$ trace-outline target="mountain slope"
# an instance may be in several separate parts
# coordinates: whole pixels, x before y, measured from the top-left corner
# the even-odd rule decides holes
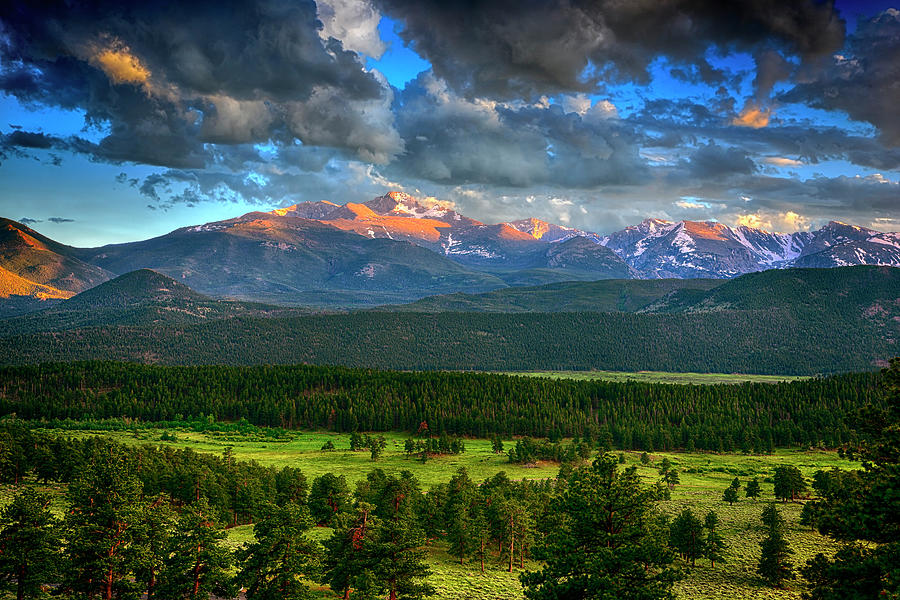
[[[173,364],[335,364],[392,369],[551,370],[644,370],[788,374],[801,375],[875,369],[900,352],[900,269],[881,267],[848,267],[824,270],[773,271],[747,275],[706,291],[693,309],[664,314],[599,313],[595,312],[501,314],[441,312],[436,314],[364,311],[358,313],[280,318],[235,317],[192,324],[157,323],[140,326],[102,326],[16,335],[0,327],[0,364],[20,364],[52,360],[112,359]]]
[[[413,303],[400,306],[384,307],[391,310],[425,312],[543,312],[547,313],[564,312],[634,312],[676,290],[690,290],[701,293],[722,284],[722,280],[712,279],[671,279],[637,280],[612,279],[590,282],[565,282],[533,287],[513,287],[475,295],[462,293],[424,298]]]
[[[304,314],[306,311],[262,304],[217,300],[198,293],[171,278],[148,269],[141,269],[120,276],[66,300],[57,303],[47,309],[10,319],[0,321],[0,331],[4,336],[47,331],[59,331],[84,327],[107,326],[134,326],[154,324],[186,324],[243,316],[265,317]]]
[[[631,226],[602,238],[601,243],[612,249],[644,277],[727,277],[774,268],[799,267],[833,267],[865,264],[876,265],[900,266],[900,236],[832,221],[817,231],[780,234],[743,226],[732,228],[718,222],[671,222],[648,218],[638,225]]]
[[[0,282],[3,286],[0,290],[0,295],[18,294],[17,290],[22,291],[22,286],[35,285],[35,293],[41,292],[61,296],[77,293],[94,286],[110,278],[110,274],[94,265],[86,263],[78,258],[76,249],[56,242],[15,221],[0,218],[0,267],[17,278],[5,277]]]
[[[886,335],[900,334],[900,268],[877,266],[855,266],[827,269],[799,269],[771,270],[744,275],[724,283],[686,302],[674,293],[645,307],[641,312],[668,312],[713,313],[725,311],[766,311],[783,310],[832,322],[838,327],[847,327],[862,320],[884,330]]]
[[[333,298],[341,298],[349,304],[377,304],[404,299],[413,299],[438,292],[462,289],[487,290],[505,286],[498,278],[469,270],[426,249],[409,243],[384,239],[372,239],[341,230],[322,222],[293,216],[289,213],[283,216],[266,213],[251,213],[240,218],[181,229],[152,240],[103,247],[86,252],[87,259],[114,273],[122,273],[142,268],[150,268],[170,276],[200,292],[217,296],[274,301],[285,303],[334,304]]]

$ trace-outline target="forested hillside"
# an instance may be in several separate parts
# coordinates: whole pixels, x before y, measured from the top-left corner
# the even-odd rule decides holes
[[[722,280],[708,279],[655,279],[647,280],[625,279],[595,281],[569,281],[529,287],[514,287],[478,294],[467,294],[461,293],[428,297],[409,304],[384,308],[392,310],[427,312],[453,311],[466,312],[634,312],[674,291],[683,290],[702,292],[723,284]]]
[[[431,431],[484,436],[489,434],[582,436],[624,449],[768,450],[776,446],[824,444],[831,448],[852,438],[845,417],[868,402],[878,404],[877,374],[855,374],[777,384],[754,384],[706,386],[561,380],[469,373],[410,373],[310,366],[214,367],[167,367],[101,362],[0,368],[0,414],[13,414],[26,419],[96,419],[125,417],[151,421],[195,419],[237,420],[244,418],[256,425],[343,431],[417,430],[424,421]]]
[[[886,335],[879,325],[860,313],[856,319],[840,321],[824,311],[797,315],[787,308],[767,310],[731,311],[696,314],[559,313],[555,314],[421,313],[362,313],[291,318],[235,318],[194,325],[161,325],[138,327],[98,327],[0,338],[0,364],[96,359],[173,364],[327,364],[403,370],[587,370],[717,372],[812,375],[823,373],[871,370],[900,352],[900,335]],[[888,321],[887,326],[897,329],[900,323]]]

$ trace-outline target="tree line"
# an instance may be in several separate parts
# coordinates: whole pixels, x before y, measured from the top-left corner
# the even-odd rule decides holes
[[[846,417],[865,404],[880,406],[879,373],[858,373],[774,384],[747,383],[734,385],[682,385],[627,382],[560,380],[477,373],[383,371],[322,366],[170,367],[110,362],[86,362],[0,367],[0,413],[67,427],[65,419],[96,421],[120,417],[139,422],[246,423],[253,426],[292,429],[325,429],[339,432],[418,431],[424,423],[432,433],[486,437],[498,434],[547,438],[576,437],[590,446],[646,451],[687,450],[770,452],[774,447],[823,445],[830,448],[857,441]]]

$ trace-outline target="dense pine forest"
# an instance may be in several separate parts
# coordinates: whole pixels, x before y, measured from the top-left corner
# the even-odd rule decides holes
[[[614,448],[650,450],[686,449],[766,451],[778,446],[823,444],[832,448],[853,439],[846,416],[865,404],[879,405],[878,373],[849,374],[777,384],[681,385],[622,382],[555,380],[492,374],[441,372],[403,372],[316,366],[171,367],[109,362],[81,362],[0,368],[0,414],[41,420],[127,418],[149,422],[195,420],[247,420],[250,424],[293,429],[325,429],[344,432],[404,430],[416,433],[425,422],[431,432],[484,437],[493,434],[546,437],[577,436]]]
[[[386,369],[421,370],[437,369],[502,371],[511,370],[639,370],[797,374],[801,375],[868,370],[896,354],[896,340],[864,319],[846,322],[833,319],[826,313],[798,317],[787,310],[751,310],[693,314],[570,313],[566,314],[474,314],[361,313],[290,318],[236,318],[189,326],[101,327],[0,337],[0,364],[26,364],[38,362],[109,359],[172,364],[332,364]]]

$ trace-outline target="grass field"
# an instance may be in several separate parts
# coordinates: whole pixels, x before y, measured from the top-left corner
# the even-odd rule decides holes
[[[765,383],[773,383],[809,379],[803,376],[717,373],[687,373],[652,371],[625,372],[615,371],[599,371],[545,371],[523,372],[505,372],[505,374],[535,377],[543,377],[555,379],[600,380],[618,382],[635,381],[647,383],[701,384],[737,384],[746,382]]]
[[[726,563],[710,567],[707,561],[700,561],[696,567],[687,567],[686,578],[675,586],[680,599],[800,599],[802,581],[791,582],[785,590],[767,588],[755,573],[763,531],[758,519],[766,502],[772,501],[772,484],[764,481],[777,465],[795,465],[809,478],[816,470],[837,467],[852,469],[859,465],[840,459],[835,452],[778,450],[774,455],[761,456],[667,453],[652,453],[653,465],[640,465],[640,452],[625,452],[627,464],[637,465],[639,473],[649,482],[657,479],[655,464],[666,456],[680,471],[681,483],[674,489],[671,500],[659,503],[662,511],[673,516],[688,506],[701,518],[710,510],[716,510],[728,546]],[[392,473],[408,469],[420,480],[424,489],[447,480],[458,467],[465,466],[476,482],[504,470],[513,479],[554,477],[559,467],[549,463],[530,468],[507,463],[505,456],[492,453],[489,440],[466,440],[466,453],[456,456],[430,459],[426,464],[405,458],[401,447],[407,435],[387,434],[388,446],[383,458],[376,463],[371,462],[368,452],[350,452],[348,435],[321,432],[299,433],[284,441],[259,441],[176,430],[176,442],[160,442],[162,431],[143,430],[135,434],[126,432],[100,433],[83,432],[79,435],[104,435],[126,443],[151,443],[176,447],[191,447],[198,451],[220,453],[230,445],[236,458],[257,461],[264,465],[300,467],[309,479],[330,471],[345,475],[351,485],[376,467]],[[494,559],[487,566],[488,572],[482,576],[476,564],[460,565],[448,556],[442,543],[436,542],[430,546],[431,583],[437,590],[437,598],[452,600],[522,599],[517,570],[509,574]],[[832,553],[837,547],[832,541],[798,524],[802,504],[778,503],[789,529],[788,539],[795,553],[795,564],[801,565],[818,552]],[[741,489],[741,500],[732,507],[722,501],[722,493],[736,476],[744,483],[756,475],[762,483],[763,495],[760,501],[746,500]],[[229,542],[236,546],[252,539],[252,525],[229,529]],[[316,528],[313,535],[321,539],[331,534],[327,528]],[[338,450],[323,452],[319,448],[330,439]],[[8,487],[0,492],[5,500],[12,495]]]

